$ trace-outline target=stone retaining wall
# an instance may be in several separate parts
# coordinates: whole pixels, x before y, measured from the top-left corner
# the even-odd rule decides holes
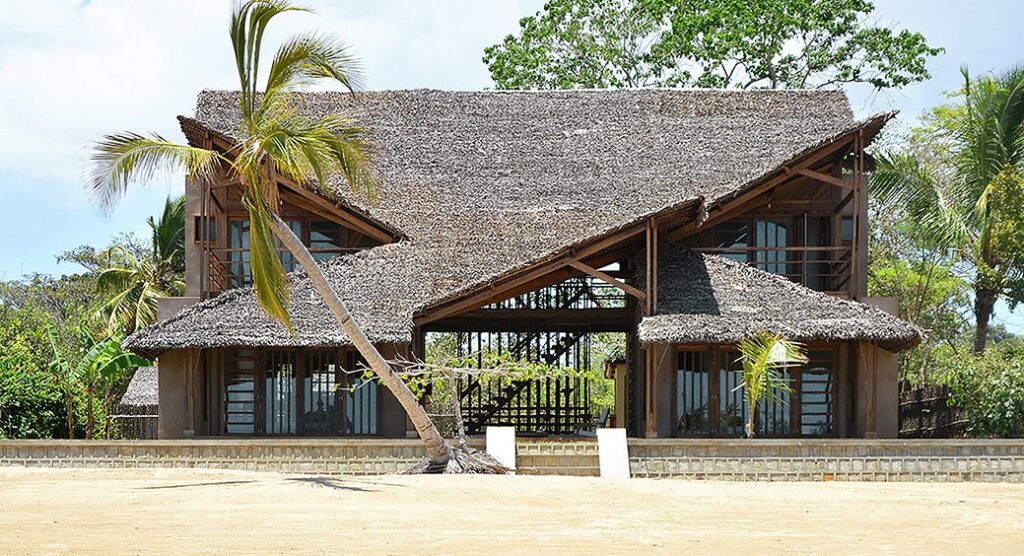
[[[634,477],[678,478],[723,480],[848,481],[969,481],[1024,482],[1024,441],[894,440],[736,440],[629,439],[631,471]],[[399,473],[425,459],[425,452],[418,440],[364,439],[201,439],[195,440],[117,441],[0,441],[0,466],[55,467],[142,468],[163,467],[237,469],[296,473],[357,475]],[[598,475],[597,442],[593,439],[543,439],[519,438],[517,444],[519,473],[529,474]],[[472,445],[482,449],[483,439],[472,439]]]
[[[695,479],[785,481],[957,481],[1024,482],[1024,440],[726,440],[630,439],[629,444],[631,472],[634,477],[680,478]]]

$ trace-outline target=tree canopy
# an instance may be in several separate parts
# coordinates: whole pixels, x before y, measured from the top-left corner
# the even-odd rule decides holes
[[[871,18],[875,8],[870,1],[861,0],[549,0],[540,12],[520,20],[520,31],[485,49],[483,58],[498,89],[610,88],[664,86],[692,86],[722,88],[804,88],[832,86],[849,83],[867,83],[878,89],[896,87],[930,78],[925,62],[943,50],[929,45],[920,33],[878,25]]]

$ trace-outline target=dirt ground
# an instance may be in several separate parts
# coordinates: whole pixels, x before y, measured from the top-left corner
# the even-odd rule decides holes
[[[0,468],[0,553],[60,554],[65,553],[144,554],[325,552],[390,554],[617,553],[685,552],[716,553],[863,553],[867,552],[1024,553],[1024,485],[911,483],[741,483],[546,477],[414,476],[335,478],[244,472],[184,470],[72,470]]]

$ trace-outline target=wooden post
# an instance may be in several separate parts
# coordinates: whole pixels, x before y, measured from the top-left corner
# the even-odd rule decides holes
[[[865,365],[867,373],[865,383],[866,412],[865,423],[865,438],[877,438],[877,352],[876,345],[874,341],[869,342],[862,342],[862,355],[865,359]],[[864,346],[868,351],[864,354]]]
[[[647,223],[646,230],[646,271],[645,316],[650,316],[655,314],[657,310],[657,225],[652,217]],[[654,345],[648,344],[645,348],[645,400],[646,404],[645,421],[645,436],[649,438],[657,437],[657,405],[654,391],[655,385],[655,374],[657,363],[654,352]]]

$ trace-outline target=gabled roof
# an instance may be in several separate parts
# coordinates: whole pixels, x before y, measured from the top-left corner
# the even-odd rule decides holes
[[[845,134],[867,126],[872,135],[891,115],[854,123],[845,95],[838,91],[652,90],[507,92],[448,92],[427,90],[360,93],[310,93],[297,96],[295,108],[310,118],[341,110],[368,128],[373,142],[380,202],[372,205],[349,190],[339,178],[319,185],[368,215],[403,231],[408,239],[339,258],[325,265],[327,274],[372,341],[409,342],[414,312],[467,293],[654,215],[729,198],[784,169],[788,163]],[[248,345],[345,345],[348,340],[319,303],[301,271],[292,275],[294,337],[260,312],[249,289],[236,290],[190,308],[128,339],[128,346],[152,354],[173,348]],[[187,134],[203,128],[230,137],[241,133],[236,92],[203,91]]]
[[[759,270],[748,265],[719,257],[690,251],[668,249],[661,252],[658,281],[659,288],[658,314],[643,318],[639,326],[640,340],[645,343],[736,343],[755,331],[765,331],[801,341],[822,340],[874,340],[889,350],[898,351],[917,344],[922,337],[922,331],[906,322],[875,307],[817,292],[794,283],[780,276]]]

